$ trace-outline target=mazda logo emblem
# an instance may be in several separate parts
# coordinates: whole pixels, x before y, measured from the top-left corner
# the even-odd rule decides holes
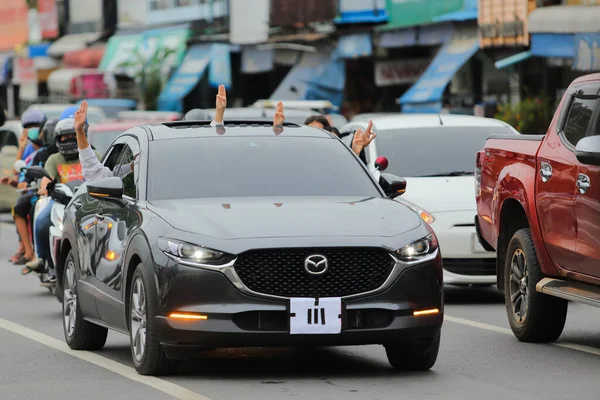
[[[326,272],[328,268],[328,261],[326,257],[322,255],[311,255],[306,258],[304,263],[305,269],[308,273],[314,275],[318,275],[322,274]]]

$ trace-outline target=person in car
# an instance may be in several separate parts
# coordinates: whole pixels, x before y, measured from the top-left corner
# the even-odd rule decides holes
[[[79,110],[73,118],[66,118],[58,122],[55,128],[54,134],[58,153],[51,155],[46,162],[44,167],[50,178],[43,178],[39,189],[38,194],[42,196],[47,196],[56,183],[66,183],[73,180],[84,180],[82,166],[78,157],[76,131],[80,131],[86,136],[88,127],[86,114],[78,114]],[[50,255],[49,243],[47,239],[49,230],[52,223],[51,218],[52,200],[48,205],[38,216],[36,220],[36,242],[38,249],[38,254],[41,260],[24,268],[21,273],[26,274],[33,271],[39,272],[43,265],[43,260],[47,259]],[[95,156],[98,162],[101,158],[101,154],[95,150]],[[51,275],[49,281],[55,281],[56,277]],[[87,110],[87,102],[85,107]]]
[[[355,133],[352,144],[352,150],[360,157],[362,151],[374,140],[377,135],[372,130],[373,121],[370,121],[367,128],[363,133],[362,129],[358,128]],[[333,127],[325,116],[319,115],[315,115],[307,118],[303,124],[326,130],[335,134],[338,138],[341,136],[339,130]]]

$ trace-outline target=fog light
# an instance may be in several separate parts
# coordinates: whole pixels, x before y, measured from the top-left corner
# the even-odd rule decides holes
[[[440,311],[436,308],[437,309],[429,309],[425,310],[415,311],[413,313],[414,316],[420,316],[427,315],[438,314],[439,312]]]
[[[169,318],[187,320],[206,320],[209,318],[205,315],[191,313],[188,313],[174,312],[169,315]]]

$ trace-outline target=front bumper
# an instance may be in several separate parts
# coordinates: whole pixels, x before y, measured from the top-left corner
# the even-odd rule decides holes
[[[431,225],[437,235],[444,261],[444,284],[496,284],[495,262],[496,254],[483,248],[478,238],[473,218],[475,211],[461,211],[459,212],[451,212],[435,213],[435,222]]]
[[[168,266],[157,270],[160,297],[159,301],[160,315],[155,318],[160,327],[160,343],[170,351],[193,348],[200,350],[231,347],[254,347],[310,345],[356,345],[398,343],[410,344],[430,340],[439,332],[443,321],[443,286],[441,274],[441,258],[438,252],[438,257],[428,262],[404,269],[386,289],[360,297],[342,298],[342,331],[338,334],[310,335],[290,335],[288,300],[243,293],[223,273],[179,265],[170,260]],[[172,312],[198,313],[206,316],[207,320],[181,320],[167,317]],[[413,311],[439,309],[437,314],[414,316]]]

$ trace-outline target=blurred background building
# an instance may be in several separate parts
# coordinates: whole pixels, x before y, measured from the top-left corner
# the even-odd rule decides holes
[[[227,86],[230,106],[245,107],[261,99],[286,100],[329,100],[347,117],[364,112],[446,112],[494,116],[500,106],[518,105],[531,98],[551,109],[573,78],[600,70],[600,1],[586,0],[162,0],[18,0],[0,3],[0,93],[13,117],[33,103],[70,103],[84,98],[121,99],[133,108],[183,112],[195,107],[212,108],[218,84]]]

